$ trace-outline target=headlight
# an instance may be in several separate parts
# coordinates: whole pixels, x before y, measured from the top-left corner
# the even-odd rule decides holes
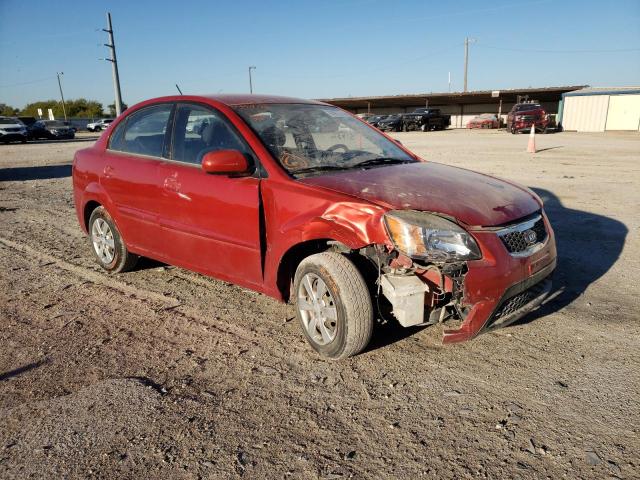
[[[480,250],[472,236],[455,223],[432,214],[410,210],[398,210],[389,212],[385,216],[385,224],[390,237],[398,250],[411,257],[433,262],[440,262],[476,260],[481,258]]]

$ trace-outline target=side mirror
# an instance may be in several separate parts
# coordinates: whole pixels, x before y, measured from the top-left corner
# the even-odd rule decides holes
[[[246,158],[240,151],[234,150],[219,150],[206,153],[203,157],[202,162],[202,167],[205,172],[211,174],[240,174],[247,173],[249,169],[249,165]]]

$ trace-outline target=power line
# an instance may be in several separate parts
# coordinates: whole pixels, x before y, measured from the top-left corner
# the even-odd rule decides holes
[[[478,43],[477,46],[482,48],[529,53],[571,53],[569,54],[578,53],[610,53],[623,52],[640,51],[640,48],[611,49],[582,49],[574,50],[548,49],[521,49],[515,48],[486,45]]]
[[[40,79],[17,83],[4,85],[0,85],[0,88],[8,88],[25,85],[43,82],[55,78],[54,76],[50,76],[48,77],[40,78]]]

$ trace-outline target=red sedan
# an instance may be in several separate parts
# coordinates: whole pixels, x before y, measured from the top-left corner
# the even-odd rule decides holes
[[[445,330],[444,342],[465,341],[488,329],[507,325],[538,306],[549,291],[556,258],[554,236],[540,200],[529,188],[481,174],[420,159],[397,142],[343,110],[324,103],[288,98],[253,95],[223,96],[172,96],[146,101],[131,108],[112,123],[93,146],[76,152],[73,167],[73,189],[78,221],[89,237],[97,262],[111,274],[131,269],[142,255],[231,282],[295,304],[303,334],[314,349],[330,358],[345,358],[367,347],[376,318],[394,318],[403,326],[434,324],[452,319],[462,322],[459,328]]]
[[[485,129],[495,129],[499,128],[499,122],[497,116],[493,114],[483,114],[477,116],[473,118],[468,122],[466,127],[470,129],[478,128]]]

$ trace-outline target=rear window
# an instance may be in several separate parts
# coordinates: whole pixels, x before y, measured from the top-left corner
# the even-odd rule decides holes
[[[157,157],[162,157],[164,150],[164,141],[168,122],[172,108],[172,104],[161,104],[144,108],[128,116],[126,120],[118,125],[109,142],[109,149],[124,152]]]

